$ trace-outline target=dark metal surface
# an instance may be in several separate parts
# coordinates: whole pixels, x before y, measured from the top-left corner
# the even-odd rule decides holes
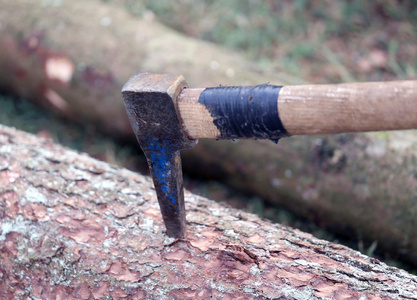
[[[186,85],[185,79],[181,76],[177,77],[166,74],[138,73],[132,76],[122,89],[123,98],[130,122],[140,145],[147,159],[150,169],[162,214],[169,236],[177,238],[184,238],[186,233],[182,170],[179,150],[192,147],[198,142],[188,138],[182,129],[175,105],[177,96]]]

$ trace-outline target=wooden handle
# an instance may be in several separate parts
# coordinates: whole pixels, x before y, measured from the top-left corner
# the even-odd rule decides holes
[[[286,86],[281,89],[278,99],[278,106],[281,119],[288,132],[294,135],[373,131],[408,129],[417,129],[417,81],[394,81],[392,82],[355,83],[348,84],[295,86]]]
[[[285,86],[280,89],[277,99],[279,117],[286,131],[291,135],[300,135],[389,130],[412,129],[417,129],[417,81],[394,81],[390,82],[354,83],[344,84]],[[200,97],[205,89],[184,89],[178,98],[178,110],[184,125],[184,129],[191,138],[220,138],[221,133],[214,123],[215,119],[205,105],[199,102]]]
[[[184,129],[188,136],[193,139],[206,138],[216,139],[220,136],[220,132],[213,122],[214,120],[209,111],[204,105],[198,102],[199,98],[201,94],[205,89],[204,88],[192,89],[187,88],[182,91],[179,95],[177,99],[178,111],[183,122]]]

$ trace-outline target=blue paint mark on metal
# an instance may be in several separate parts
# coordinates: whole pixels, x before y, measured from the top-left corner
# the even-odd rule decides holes
[[[149,151],[150,158],[154,175],[159,182],[162,191],[174,206],[177,204],[176,193],[177,195],[177,187],[170,187],[166,184],[170,182],[169,178],[171,175],[171,167],[170,167],[175,156],[175,150],[163,143],[153,138],[148,139]]]

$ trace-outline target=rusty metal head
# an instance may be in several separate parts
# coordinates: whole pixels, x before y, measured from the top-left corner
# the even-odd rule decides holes
[[[176,108],[176,99],[180,92],[187,86],[183,76],[174,76],[167,74],[139,73],[131,77],[122,89],[123,98],[130,122],[139,143],[147,159],[153,180],[162,214],[169,236],[180,238],[185,237],[185,213],[182,172],[179,150],[192,147],[198,142],[188,138],[182,128],[181,121]]]

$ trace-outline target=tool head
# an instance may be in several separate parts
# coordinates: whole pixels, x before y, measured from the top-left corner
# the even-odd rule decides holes
[[[167,234],[172,237],[179,238],[185,237],[185,213],[182,172],[179,150],[192,147],[198,142],[188,138],[183,129],[176,107],[176,99],[181,91],[187,86],[183,76],[174,76],[167,74],[139,73],[131,77],[122,89],[123,98],[130,122],[139,143],[147,159],[153,180],[162,214],[167,230]]]

